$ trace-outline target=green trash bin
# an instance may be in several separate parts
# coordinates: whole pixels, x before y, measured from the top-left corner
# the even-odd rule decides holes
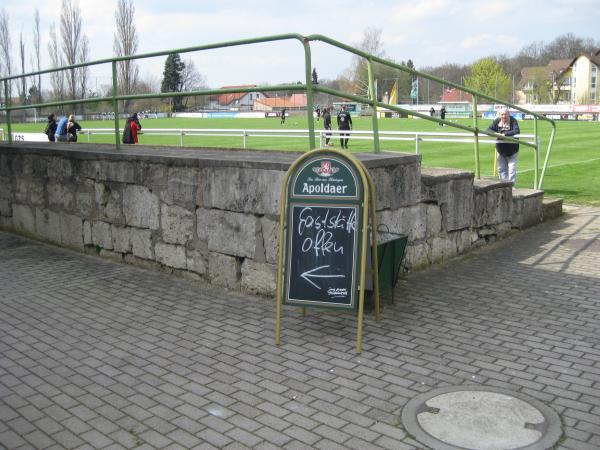
[[[379,226],[377,234],[378,273],[379,287],[380,293],[391,292],[392,304],[394,301],[394,289],[398,281],[402,263],[405,253],[408,237],[404,234],[395,233],[384,230]],[[373,288],[371,280],[367,280],[366,287],[372,294]],[[368,261],[371,261],[372,255],[371,249],[369,249]]]

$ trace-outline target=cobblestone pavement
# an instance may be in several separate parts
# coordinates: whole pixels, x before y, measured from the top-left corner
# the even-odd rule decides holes
[[[473,384],[500,387],[532,396],[553,408],[562,418],[565,434],[558,449],[600,449],[600,209],[572,209],[565,217],[524,232],[460,259],[403,277],[396,290],[394,305],[387,300],[380,323],[366,316],[362,355],[355,355],[356,320],[353,315],[310,310],[305,318],[297,308],[284,308],[281,347],[274,346],[275,301],[209,289],[182,279],[56,248],[0,232],[0,447],[9,449],[234,448],[405,449],[424,448],[403,430],[400,417],[403,406],[415,395],[441,386]]]

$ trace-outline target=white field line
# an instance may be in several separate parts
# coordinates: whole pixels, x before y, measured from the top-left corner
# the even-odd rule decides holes
[[[547,169],[566,166],[573,165],[583,164],[592,162],[600,160],[600,158],[595,158],[587,160],[561,164],[551,165],[547,166]],[[517,173],[523,173],[532,172],[535,170],[533,169],[528,169],[520,171],[518,169]]]

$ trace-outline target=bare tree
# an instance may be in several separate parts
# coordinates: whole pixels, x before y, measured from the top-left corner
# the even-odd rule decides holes
[[[195,64],[191,58],[184,62],[184,67],[181,74],[182,91],[193,91],[203,89],[207,87],[206,78],[196,69]],[[187,104],[190,97],[185,97],[183,100],[184,107],[187,107]],[[194,101],[196,102],[198,96],[194,96]]]
[[[355,46],[366,53],[379,57],[385,57],[385,53],[383,49],[383,45],[381,39],[382,29],[370,27],[365,30],[363,34],[363,40]],[[355,55],[353,61],[353,69],[354,89],[357,94],[367,96],[369,87],[367,61],[362,57]],[[374,67],[374,75],[377,79],[377,68]],[[376,64],[375,66],[380,66]]]
[[[133,0],[119,0],[117,9],[115,13],[116,29],[113,47],[115,55],[119,57],[134,55],[137,51],[138,47],[138,41],[134,19],[135,8],[133,4]],[[137,88],[139,72],[137,64],[132,60],[126,60],[118,63],[117,81],[119,88],[119,92],[126,95],[135,93]],[[123,108],[128,109],[129,102],[126,101]]]
[[[87,87],[89,75],[89,67],[85,66],[76,69],[77,81],[78,79],[79,93],[80,97],[83,98],[87,97]],[[84,35],[81,40],[79,52],[78,62],[84,62],[88,60],[89,54],[89,41],[86,35]]]
[[[11,42],[9,28],[9,19],[4,7],[0,12],[0,73],[6,76],[12,76],[11,57]],[[12,90],[11,81],[8,84],[8,98],[12,97]],[[3,85],[0,90],[4,96],[4,89]]]
[[[25,75],[25,45],[23,39],[23,34],[21,31],[19,38],[19,54],[21,65],[21,73]],[[21,90],[20,94],[21,100],[21,104],[25,104],[27,97],[27,88],[26,77],[21,77]]]
[[[40,33],[40,19],[39,10],[36,8],[34,19],[33,39],[34,53],[35,62],[34,71],[41,71],[41,59],[40,46],[41,42]],[[35,103],[41,103],[41,94],[42,90],[41,81],[41,74],[37,74],[37,79],[33,82],[36,86],[37,98],[35,99]]]
[[[64,62],[68,65],[74,65],[85,61],[82,49],[87,46],[86,42],[87,40],[82,30],[82,20],[81,11],[78,4],[73,4],[73,0],[62,0],[61,17],[61,22],[60,22],[62,50],[64,57]],[[78,95],[78,88],[80,84],[76,78],[80,73],[74,69],[69,69],[67,76],[67,87],[70,98],[75,99]]]
[[[59,44],[55,26],[54,23],[50,29],[50,40],[48,44],[48,52],[50,56],[52,67],[56,68],[64,66],[64,60],[59,48]],[[55,99],[63,99],[65,92],[65,78],[64,71],[51,72],[51,82],[53,89],[53,95]]]

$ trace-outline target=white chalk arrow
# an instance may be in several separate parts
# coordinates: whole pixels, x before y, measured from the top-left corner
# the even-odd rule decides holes
[[[305,272],[300,275],[303,278],[318,289],[322,288],[315,283],[309,278],[336,278],[340,277],[344,278],[346,276],[342,274],[317,274],[313,273],[322,269],[331,267],[328,265],[324,265],[310,270]]]

